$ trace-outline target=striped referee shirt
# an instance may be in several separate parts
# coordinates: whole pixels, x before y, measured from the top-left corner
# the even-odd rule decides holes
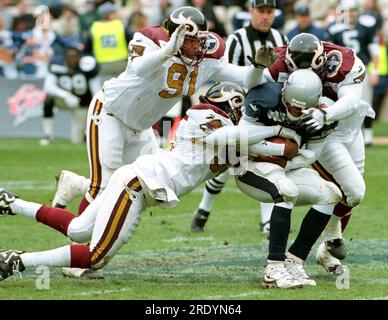
[[[239,29],[229,36],[227,40],[228,55],[228,59],[230,63],[241,66],[245,66],[251,64],[247,57],[250,56],[254,58],[257,50],[264,44],[269,47],[277,47],[282,46],[288,44],[288,39],[281,33],[275,29],[271,28],[268,32],[265,33],[255,30],[250,23],[249,26]]]

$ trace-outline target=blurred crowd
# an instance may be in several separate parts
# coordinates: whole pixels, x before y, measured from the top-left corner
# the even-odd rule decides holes
[[[141,28],[151,25],[159,25],[172,9],[187,4],[197,7],[203,12],[208,19],[210,29],[225,38],[236,30],[248,24],[251,18],[248,10],[250,1],[240,0],[228,0],[224,1],[210,0],[123,0],[115,1],[93,0],[0,0],[0,77],[13,78],[40,78],[44,77],[50,62],[59,64],[63,62],[64,47],[75,47],[87,54],[94,55],[97,61],[101,64],[100,72],[104,79],[116,75],[125,68],[127,52],[126,47],[134,32]],[[306,31],[313,33],[323,40],[327,40],[325,29],[335,20],[337,1],[331,0],[323,2],[314,0],[306,1],[279,0],[276,12],[276,17],[273,27],[287,35],[289,40],[299,32]],[[102,22],[117,21],[116,29],[123,33],[126,43],[122,45],[121,52],[110,59],[98,56],[98,49],[95,43],[101,30]],[[378,17],[381,31],[381,42],[384,41],[383,33],[385,21],[382,17],[387,13],[388,1],[365,0],[361,2],[363,4],[361,11],[371,12]],[[387,1],[382,12],[378,7],[379,2],[384,5]],[[110,39],[106,38],[105,43],[109,46]]]

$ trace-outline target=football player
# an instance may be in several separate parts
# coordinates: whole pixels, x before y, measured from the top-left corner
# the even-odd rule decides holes
[[[315,109],[304,118],[305,124],[312,130],[320,130],[324,125],[336,120],[341,123],[327,142],[324,149],[315,165],[326,178],[331,179],[339,185],[343,193],[343,203],[338,204],[331,219],[325,231],[325,240],[317,252],[317,261],[324,266],[327,271],[334,272],[341,269],[339,260],[345,257],[346,251],[342,237],[341,226],[343,230],[346,226],[350,216],[351,209],[360,203],[365,194],[365,184],[363,177],[365,158],[365,152],[360,127],[366,115],[374,118],[374,113],[370,106],[362,101],[363,83],[366,73],[365,66],[352,49],[321,41],[311,34],[302,33],[292,39],[289,45],[276,49],[276,53],[270,48],[263,48],[261,54],[271,61],[274,55],[279,55],[276,61],[270,68],[259,68],[262,72],[260,83],[286,81],[290,73],[298,69],[310,68],[319,75],[323,83],[323,95],[336,102],[329,107],[322,109]]]
[[[308,276],[303,267],[303,263],[329,221],[334,205],[327,205],[317,202],[317,190],[308,186],[304,188],[302,181],[307,181],[319,180],[317,171],[315,176],[309,173],[311,169],[304,169],[315,161],[319,156],[325,144],[326,138],[338,124],[337,120],[327,124],[317,131],[312,131],[303,125],[303,119],[307,110],[313,110],[330,106],[334,102],[326,97],[321,97],[322,89],[322,83],[319,77],[309,69],[301,69],[293,72],[283,86],[279,83],[268,83],[250,90],[247,95],[244,107],[243,119],[239,122],[243,127],[247,123],[254,123],[269,126],[278,124],[295,130],[301,137],[301,145],[305,147],[300,150],[298,155],[289,160],[284,157],[257,155],[254,161],[250,162],[248,172],[237,177],[237,184],[243,192],[255,199],[264,202],[271,202],[275,204],[270,218],[271,231],[269,235],[269,249],[268,262],[265,269],[263,283],[264,287],[282,287],[284,279],[287,279],[285,269],[295,278],[306,285],[315,285],[315,281]],[[286,248],[288,236],[290,229],[291,211],[294,205],[303,205],[314,204],[305,217],[295,241],[286,254]],[[328,189],[323,189],[319,192],[325,193]],[[301,183],[296,189],[295,182]],[[319,197],[324,200],[324,194]]]
[[[123,165],[132,162],[141,154],[152,153],[157,149],[157,143],[151,128],[182,96],[191,96],[208,80],[224,81],[231,80],[249,88],[257,85],[259,70],[253,66],[241,67],[229,64],[224,56],[225,43],[217,34],[209,33],[205,16],[194,7],[182,7],[173,11],[162,27],[151,27],[143,29],[136,33],[129,45],[130,53],[127,68],[120,76],[104,83],[103,87],[90,104],[88,126],[88,145],[91,182],[79,212],[104,189],[113,171]],[[57,193],[52,204],[64,207],[72,197],[61,191],[62,179],[60,175]]]
[[[53,119],[54,115],[53,110],[55,106],[61,107],[72,110],[71,142],[78,143],[82,142],[85,134],[86,114],[85,108],[87,108],[92,98],[89,83],[97,74],[98,69],[95,59],[90,56],[81,57],[81,53],[77,48],[71,47],[67,47],[64,56],[65,61],[64,65],[52,64],[49,67],[49,71],[45,78],[44,89],[47,94],[44,104],[44,111],[43,128],[45,136],[40,142],[41,146],[50,144],[54,137],[53,126]]]
[[[104,190],[113,172],[125,164],[132,163],[140,155],[153,153],[159,148],[151,126],[170,110],[183,96],[191,96],[204,84],[209,80],[222,81],[234,81],[245,87],[250,88],[258,84],[259,69],[253,65],[244,67],[229,64],[226,57],[224,40],[214,33],[209,33],[206,17],[195,7],[186,6],[174,10],[161,27],[151,27],[142,29],[135,33],[129,45],[130,53],[126,70],[118,77],[104,83],[103,87],[93,99],[89,108],[87,130],[87,145],[89,158],[90,180],[67,171],[62,171],[59,176],[57,190],[53,200],[53,205],[63,207],[75,196],[82,192],[86,192],[79,208],[79,214]]]
[[[21,272],[26,268],[40,265],[85,268],[101,268],[109,262],[122,245],[128,241],[139,224],[142,212],[149,206],[157,205],[163,208],[175,207],[179,201],[179,197],[191,191],[201,183],[216,176],[230,167],[232,163],[228,161],[224,150],[240,146],[243,138],[248,144],[248,152],[254,155],[258,152],[266,154],[268,147],[260,141],[275,136],[299,140],[298,135],[292,130],[278,126],[259,126],[255,125],[242,127],[235,126],[240,116],[240,108],[237,104],[243,93],[242,89],[237,88],[230,92],[229,98],[234,104],[224,101],[220,102],[216,105],[202,104],[190,108],[177,129],[173,146],[170,151],[160,150],[156,153],[141,156],[133,163],[122,167],[113,174],[106,189],[86,208],[84,213],[78,217],[62,208],[57,208],[26,201],[1,188],[0,193],[0,214],[17,214],[32,218],[61,232],[77,243],[85,243],[90,241],[90,245],[80,244],[73,244],[47,251],[31,253],[27,253],[15,250],[4,250],[0,252],[0,280],[4,280],[16,271]],[[314,201],[326,204],[338,201],[341,197],[339,189],[335,185],[320,178],[311,168],[311,187],[318,186],[327,192],[317,192]],[[281,276],[282,280],[279,286],[288,287],[301,286],[302,282],[287,273],[287,277]],[[291,157],[298,151],[298,146],[292,151],[285,152],[284,148],[276,148],[275,154]]]

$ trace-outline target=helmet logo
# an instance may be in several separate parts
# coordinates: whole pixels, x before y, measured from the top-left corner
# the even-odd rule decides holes
[[[191,17],[187,17],[187,19],[183,14],[183,12],[179,13],[179,14],[177,18],[176,18],[172,16],[170,18],[172,22],[178,25],[186,25],[187,31],[186,30],[186,35],[190,35],[193,36],[197,35],[198,31],[198,27]]]
[[[339,70],[343,60],[341,51],[336,50],[332,50],[327,56],[327,77],[330,78],[336,76]]]
[[[324,53],[324,49],[323,44],[322,46],[320,42],[315,41],[314,43],[318,44],[317,45],[317,49],[315,50],[315,54],[311,62],[311,66],[313,69],[317,69],[321,67],[324,63],[325,62]]]

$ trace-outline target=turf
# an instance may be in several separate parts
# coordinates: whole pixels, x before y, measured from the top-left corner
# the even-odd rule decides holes
[[[328,274],[314,262],[315,247],[307,261],[306,268],[317,282],[317,287],[292,290],[269,290],[261,288],[260,282],[267,251],[267,238],[258,232],[259,215],[258,204],[237,191],[231,180],[219,198],[204,233],[192,234],[189,229],[193,212],[201,197],[201,187],[183,198],[179,206],[173,210],[149,209],[143,215],[142,222],[132,240],[124,246],[105,269],[105,280],[79,280],[62,278],[59,269],[51,268],[49,290],[39,290],[35,287],[40,275],[34,270],[27,270],[21,280],[17,275],[0,283],[0,299],[211,299],[388,299],[388,221],[387,216],[388,146],[368,147],[366,173],[367,193],[364,202],[354,210],[354,214],[346,233],[349,255],[345,262],[350,270],[349,289],[336,289],[336,277]],[[4,186],[17,193],[27,200],[46,203],[52,198],[55,188],[55,176],[60,169],[68,169],[83,174],[88,173],[85,145],[75,146],[66,141],[56,141],[48,147],[39,147],[37,140],[0,140],[0,186]],[[60,234],[25,217],[0,217],[0,247],[30,251],[50,249],[70,243]],[[294,238],[304,213],[309,208],[299,208],[294,211],[290,241]],[[76,211],[79,198],[69,208]],[[378,131],[385,132],[384,127],[380,126]]]

